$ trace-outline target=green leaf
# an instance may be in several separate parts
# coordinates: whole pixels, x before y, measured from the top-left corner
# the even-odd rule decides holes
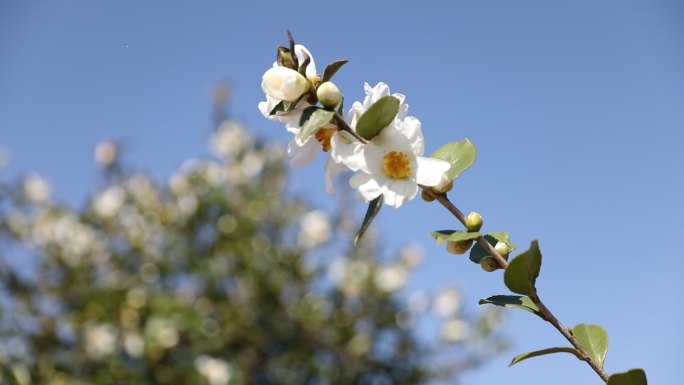
[[[383,196],[379,195],[378,197],[374,199],[370,202],[366,213],[363,221],[361,227],[355,236],[353,241],[354,245],[357,245],[360,239],[366,231],[373,220],[379,212],[383,202]]]
[[[338,60],[329,64],[325,69],[323,75],[321,79],[321,82],[325,82],[330,80],[335,73],[345,64],[349,61],[347,60]]]
[[[580,353],[576,349],[569,347],[554,347],[521,354],[514,357],[509,366],[511,366],[519,362],[529,358],[561,352],[570,353],[574,355],[579,359],[581,359]]]
[[[356,131],[363,139],[370,140],[376,136],[394,120],[399,110],[400,101],[396,98],[392,96],[384,96],[378,100],[364,113],[360,117],[356,125]]]
[[[450,241],[463,241],[472,240],[476,239],[482,235],[478,232],[467,232],[456,230],[438,230],[430,233],[431,236],[435,238],[437,244]]]
[[[467,138],[458,142],[451,142],[439,147],[436,151],[431,154],[432,158],[440,159],[449,162],[451,166],[447,173],[447,174],[452,180],[456,178],[474,162],[477,154],[477,151],[475,147]]]
[[[587,324],[578,324],[572,328],[572,333],[593,360],[602,368],[608,347],[608,336],[604,328],[599,325]]]
[[[473,262],[479,264],[481,260],[485,257],[489,255],[482,246],[477,242],[472,248],[469,255],[469,259]],[[483,237],[494,247],[497,242],[497,240],[489,234],[488,234]]]
[[[514,293],[531,296],[536,293],[535,283],[540,271],[541,261],[541,253],[539,249],[537,240],[533,240],[528,250],[520,254],[510,262],[504,273],[504,281],[507,287]]]
[[[509,248],[511,251],[517,249],[517,245],[512,243],[510,240],[508,233],[504,231],[505,232],[492,232],[487,235],[489,235],[498,241],[505,243]],[[493,245],[495,246],[496,241]]]
[[[279,102],[270,112],[269,115],[274,115],[280,112],[286,113],[291,111],[296,108],[297,105],[303,98],[308,97],[308,93],[303,93],[297,100],[293,102],[283,101]]]
[[[300,141],[303,142],[310,136],[314,134],[318,129],[328,124],[332,120],[336,112],[314,106],[311,106],[304,109],[300,122],[301,128],[297,136]]]
[[[607,385],[647,385],[647,380],[646,375],[643,369],[638,368],[636,369],[632,369],[626,372],[622,372],[613,374],[608,377]]]
[[[534,304],[530,298],[525,296],[501,295],[495,295],[479,301],[479,305],[486,304],[491,304],[504,307],[522,309],[533,313],[541,317],[538,307]]]

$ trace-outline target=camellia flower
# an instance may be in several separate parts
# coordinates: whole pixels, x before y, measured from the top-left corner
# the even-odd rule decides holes
[[[298,132],[299,124],[303,109],[311,105],[305,100],[300,100],[294,109],[286,113],[270,114],[273,109],[282,101],[294,102],[303,94],[309,90],[310,84],[310,80],[316,76],[316,67],[314,59],[308,49],[302,45],[297,44],[295,47],[295,54],[300,63],[304,62],[308,56],[310,61],[306,68],[305,72],[306,78],[294,70],[289,68],[280,66],[276,61],[271,68],[262,76],[262,89],[266,95],[266,100],[258,104],[259,111],[267,118],[285,123],[288,130],[294,133]]]
[[[418,191],[418,185],[431,186],[439,184],[450,166],[448,162],[432,158],[422,157],[424,150],[424,142],[419,119],[407,115],[408,105],[404,103],[404,96],[400,94],[393,94],[400,102],[399,111],[395,119],[367,144],[362,144],[344,135],[335,136],[332,143],[333,151],[331,155],[334,160],[344,164],[350,169],[357,172],[350,180],[351,186],[357,189],[359,197],[368,202],[382,195],[386,204],[398,208],[407,200],[414,198]],[[381,98],[390,94],[389,87],[384,83],[378,83],[374,88],[365,83],[366,98],[363,103],[355,102],[350,111],[351,128],[355,128],[358,119],[371,105]]]
[[[358,195],[367,202],[383,195],[385,203],[396,208],[400,207],[404,201],[413,199],[418,191],[418,185],[433,186],[440,182],[444,173],[449,170],[450,164],[445,161],[427,157],[422,157],[422,135],[420,131],[420,123],[416,118],[409,117],[401,124],[407,129],[403,130],[394,126],[387,127],[377,136],[363,147],[363,156],[358,160],[361,164],[360,170],[350,180],[350,185],[358,190]]]

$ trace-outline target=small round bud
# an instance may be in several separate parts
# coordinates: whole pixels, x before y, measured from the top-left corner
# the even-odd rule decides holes
[[[463,254],[468,251],[468,250],[471,246],[473,242],[472,240],[467,240],[465,241],[448,241],[447,244],[447,248],[446,248],[449,253],[456,254]]]
[[[480,264],[483,270],[487,271],[488,272],[492,272],[500,268],[499,264],[498,263],[494,258],[490,256],[486,256],[480,260]]]
[[[342,100],[342,95],[339,90],[337,86],[332,82],[328,81],[321,84],[318,88],[316,93],[319,100],[322,105],[329,108],[333,108]]]
[[[465,225],[468,231],[471,232],[476,232],[480,230],[482,226],[483,222],[483,218],[482,217],[479,213],[475,212],[470,212],[472,213],[469,213],[465,220]]]
[[[453,187],[453,182],[451,178],[445,173],[444,173],[440,182],[436,185],[431,187],[433,191],[438,192],[436,193],[444,194],[450,191]]]
[[[499,241],[500,242],[496,242],[495,249],[504,259],[508,259],[508,256],[510,252],[510,249],[506,243]]]
[[[421,198],[426,202],[431,202],[435,200],[435,199],[431,194],[424,190],[421,190]]]

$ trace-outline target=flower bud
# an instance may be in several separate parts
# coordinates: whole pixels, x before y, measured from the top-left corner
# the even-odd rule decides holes
[[[476,232],[480,230],[482,226],[483,222],[483,218],[482,217],[479,213],[475,212],[470,212],[466,218],[465,221],[465,225],[468,231],[471,232]]]
[[[435,199],[431,194],[424,190],[421,190],[421,198],[426,202],[431,202],[435,200]]]
[[[318,87],[317,92],[317,96],[321,104],[326,107],[330,108],[334,108],[342,99],[342,95],[339,90],[337,86],[332,82],[328,81],[323,83]]]
[[[302,75],[296,71],[285,67],[275,66],[266,71],[262,78],[262,89],[266,94],[274,99],[291,102],[297,101],[304,93],[308,91],[310,84],[308,80]]]
[[[449,253],[456,254],[463,254],[468,251],[468,250],[471,246],[473,242],[472,240],[467,240],[465,241],[448,241],[447,244],[447,248],[446,248]]]
[[[431,187],[433,191],[438,192],[436,193],[444,194],[450,191],[453,187],[453,180],[445,173],[444,173],[440,182],[436,185]]]
[[[498,263],[494,258],[490,256],[486,256],[480,260],[480,264],[483,270],[487,271],[488,272],[492,272],[500,268],[499,264]]]
[[[510,249],[506,243],[499,241],[500,242],[496,242],[495,249],[504,259],[508,259],[508,256],[510,252]]]

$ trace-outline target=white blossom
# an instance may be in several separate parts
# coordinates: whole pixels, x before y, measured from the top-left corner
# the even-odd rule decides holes
[[[332,229],[328,215],[323,210],[314,210],[303,215],[300,220],[300,231],[298,239],[300,246],[308,249],[319,245],[326,242],[330,238]]]
[[[38,204],[47,202],[51,196],[51,187],[46,179],[36,174],[29,174],[23,181],[23,187],[24,193],[27,199],[32,202]]]
[[[194,364],[197,371],[206,378],[210,385],[224,385],[228,383],[231,377],[230,368],[227,362],[221,359],[215,358],[205,355],[201,355],[195,359]]]
[[[116,184],[115,186],[110,186],[95,197],[92,202],[92,207],[95,214],[101,218],[106,219],[114,217],[120,210],[124,203],[126,195],[125,190]]]

